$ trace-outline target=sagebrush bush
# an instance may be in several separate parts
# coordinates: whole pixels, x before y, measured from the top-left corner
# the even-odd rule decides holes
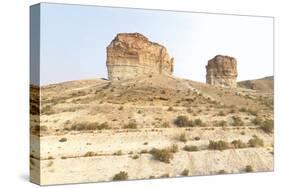
[[[189,176],[189,170],[188,169],[184,169],[181,174],[183,176]]]
[[[187,142],[187,138],[185,133],[181,133],[179,136],[179,141],[183,142]]]
[[[248,145],[241,140],[239,138],[238,140],[234,140],[230,143],[232,144],[234,148],[246,148],[247,146]]]
[[[199,148],[197,146],[193,145],[186,145],[186,147],[185,145],[183,149],[186,151],[192,152],[197,151],[199,151]]]
[[[175,121],[175,124],[179,127],[192,127],[194,126],[193,121],[189,120],[188,117],[181,115],[182,116],[178,116]]]
[[[248,172],[253,172],[253,167],[251,165],[247,165],[245,168],[245,171]]]
[[[233,123],[232,125],[235,126],[244,126],[244,123],[241,118],[237,116],[234,116],[232,117]]]
[[[173,160],[173,154],[170,150],[169,148],[162,149],[158,149],[154,148],[150,151],[151,156],[152,154],[156,160],[158,160],[162,162],[169,163],[172,158]]]
[[[129,123],[123,127],[126,129],[137,129],[137,124],[135,122],[131,122]]]
[[[274,121],[270,119],[266,119],[268,120],[263,121],[262,125],[260,127],[264,132],[269,133],[273,133],[274,131]]]
[[[128,178],[128,173],[124,171],[120,171],[120,172],[114,175],[113,180],[116,181],[127,180]]]
[[[213,141],[211,140],[210,139],[208,148],[214,150],[221,150],[219,151],[223,150],[231,148],[229,147],[229,143],[221,140],[217,141]]]
[[[249,146],[252,147],[263,147],[264,145],[264,143],[263,139],[259,138],[258,136],[254,135],[248,142]]]

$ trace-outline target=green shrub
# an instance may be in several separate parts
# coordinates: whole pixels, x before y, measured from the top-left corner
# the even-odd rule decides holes
[[[178,145],[174,144],[170,147],[170,151],[173,153],[175,153],[179,151]]]
[[[167,122],[164,122],[162,125],[163,128],[169,128],[170,126],[171,125]]]
[[[62,138],[58,141],[61,142],[66,142],[67,140],[67,138]]]
[[[247,146],[247,144],[243,142],[241,141],[243,140],[237,139],[239,140],[234,140],[230,143],[232,144],[234,148],[246,148]]]
[[[168,110],[169,111],[173,111],[173,107],[169,107]]]
[[[257,117],[253,119],[252,122],[253,124],[258,125],[262,125],[263,121],[262,118],[258,117]]]
[[[173,158],[173,154],[170,150],[169,148],[162,149],[158,149],[154,148],[150,151],[150,155],[151,153],[157,161],[158,160],[162,162],[169,163],[172,158]]]
[[[247,165],[245,168],[245,171],[248,172],[253,172],[253,167],[251,165]]]
[[[189,145],[191,146],[186,145],[186,147],[185,145],[183,149],[186,151],[192,152],[197,151],[199,151],[199,148],[198,147],[194,145]]]
[[[120,172],[114,175],[113,180],[116,181],[127,180],[128,178],[128,173],[124,171],[120,171]]]
[[[240,117],[234,116],[232,117],[233,121],[233,124],[231,125],[236,126],[244,126],[244,123]]]
[[[137,124],[135,122],[131,122],[129,123],[123,127],[126,129],[137,129]]]
[[[179,136],[179,141],[183,142],[187,142],[186,134],[185,133],[181,133]]]
[[[136,159],[140,158],[139,157],[139,155],[135,155],[131,158]]]
[[[221,140],[219,141],[214,141],[211,140],[210,139],[209,144],[208,148],[214,150],[218,150],[223,151],[221,150],[229,149],[229,143]]]
[[[273,133],[274,131],[274,121],[270,119],[268,119],[264,121],[260,127],[264,132],[269,133]]]
[[[114,153],[114,155],[118,155],[118,156],[122,155],[122,150],[118,150],[118,151]]]
[[[264,146],[264,142],[263,139],[260,138],[255,135],[248,141],[249,146],[252,147],[263,147]]]
[[[175,121],[175,124],[179,127],[193,127],[194,125],[193,121],[188,119],[186,116],[181,116],[183,115],[179,116],[178,116]]]
[[[189,176],[189,170],[188,169],[184,169],[181,174],[183,176]]]

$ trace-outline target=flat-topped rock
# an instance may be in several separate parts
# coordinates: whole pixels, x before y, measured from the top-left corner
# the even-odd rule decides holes
[[[137,33],[119,33],[113,40],[107,48],[107,58],[106,63],[108,72],[108,76],[109,80],[124,80],[134,78],[139,76],[160,74],[167,75],[171,75],[173,71],[173,58],[170,58],[166,48],[159,44],[149,41],[149,39],[141,34]]]
[[[206,83],[213,85],[227,87],[236,87],[237,85],[236,80],[238,75],[237,70],[237,62],[235,58],[228,56],[216,55],[213,59],[209,60],[206,69],[207,74],[206,75]]]

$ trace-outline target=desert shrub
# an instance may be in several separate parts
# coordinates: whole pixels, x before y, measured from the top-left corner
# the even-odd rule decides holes
[[[173,111],[173,107],[169,107],[168,110],[169,111]]]
[[[251,165],[247,165],[245,168],[245,171],[248,172],[253,172],[253,167]]]
[[[222,111],[221,111],[217,114],[220,116],[225,116],[225,113]]]
[[[191,146],[186,145],[186,147],[185,145],[183,149],[186,151],[192,152],[197,151],[199,151],[199,148],[198,147],[194,145],[189,145]]]
[[[66,142],[67,140],[67,138],[62,138],[58,141],[61,142]]]
[[[243,140],[237,139],[239,140],[234,140],[230,143],[232,144],[234,148],[246,148],[247,146],[247,144],[243,142],[241,141]]]
[[[148,142],[144,142],[143,145],[148,145]]]
[[[189,176],[189,170],[188,169],[184,169],[181,174],[183,176]]]
[[[248,110],[244,107],[243,107],[238,110],[241,112],[246,112]]]
[[[182,116],[179,116],[176,118],[175,123],[178,127],[193,127],[194,125],[193,121],[188,119],[186,116],[180,115]]]
[[[137,124],[135,122],[131,122],[129,123],[123,127],[126,129],[137,129]]]
[[[230,109],[229,112],[230,113],[232,114],[236,112],[236,110],[234,109]]]
[[[128,173],[124,171],[120,171],[120,172],[114,175],[113,179],[114,181],[127,180],[128,178]]]
[[[225,174],[228,173],[224,170],[220,170],[219,169],[218,174]]]
[[[153,157],[157,160],[161,161],[162,162],[169,163],[172,158],[173,158],[173,154],[170,150],[169,148],[162,149],[158,149],[155,148],[151,149],[150,154],[154,156]]]
[[[195,139],[193,140],[199,141],[201,139],[199,138],[201,137],[197,136],[193,138]]]
[[[210,139],[208,148],[214,150],[218,150],[223,151],[221,150],[229,149],[229,143],[221,140],[217,141],[213,141],[211,140]]]
[[[55,112],[52,107],[51,105],[47,105],[43,107],[40,112],[42,113],[40,114],[50,115],[55,113]]]
[[[123,105],[122,107],[121,105],[118,109],[119,111],[120,109],[120,111],[124,109]]]
[[[85,153],[84,156],[85,157],[89,157],[97,155],[94,153],[96,152],[89,151]]]
[[[244,123],[241,118],[236,116],[232,116],[233,123],[231,124],[234,126],[244,126]]]
[[[144,149],[139,152],[142,154],[148,153],[148,150]]]
[[[218,121],[217,126],[222,127],[223,127],[227,126],[227,122],[223,120],[219,121],[219,123]]]
[[[202,126],[203,124],[203,123],[201,119],[195,119],[194,122],[195,125],[198,126]]]
[[[186,134],[185,133],[181,133],[179,136],[179,141],[183,142],[187,142]]]
[[[119,156],[123,154],[122,151],[123,150],[118,150],[118,151],[114,153],[114,155],[118,155]]]
[[[178,145],[174,144],[170,147],[170,151],[173,153],[175,153],[179,151]]]
[[[96,130],[109,129],[109,126],[107,122],[105,122],[101,124],[100,124],[96,122],[78,122],[80,123],[76,123],[72,125],[71,126],[70,128],[66,127],[63,129],[68,130],[70,129],[71,130],[79,131]]]
[[[170,126],[171,125],[167,122],[164,122],[162,125],[163,128],[169,128]]]
[[[264,132],[269,133],[273,133],[274,131],[274,121],[270,119],[268,119],[264,121],[260,127]]]
[[[254,135],[248,142],[249,146],[252,147],[263,147],[264,145],[264,143],[263,139],[259,138],[258,136]]]
[[[105,122],[99,125],[97,125],[97,128],[98,130],[109,129],[109,126],[107,122]]]
[[[139,157],[139,155],[135,155],[131,158],[136,159],[140,158]]]
[[[259,117],[257,117],[253,119],[252,122],[253,124],[257,125],[261,125],[263,123],[263,119]]]

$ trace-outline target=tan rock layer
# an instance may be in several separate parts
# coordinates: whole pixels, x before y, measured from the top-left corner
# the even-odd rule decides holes
[[[145,75],[162,74],[171,75],[173,71],[173,58],[170,58],[165,47],[156,43],[151,42],[144,36],[138,33],[122,33],[117,35],[107,48],[107,61],[106,61],[108,72],[108,76],[110,80],[123,80]]]
[[[227,87],[236,87],[237,85],[236,80],[238,75],[237,70],[237,62],[235,58],[227,56],[218,55],[213,58],[214,59],[209,60],[207,65],[206,68],[207,73],[206,76],[206,83],[213,85]]]

